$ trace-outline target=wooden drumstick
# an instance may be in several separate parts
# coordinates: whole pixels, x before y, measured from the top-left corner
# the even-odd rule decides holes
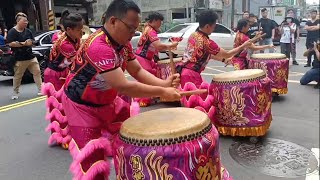
[[[197,95],[201,94],[208,93],[208,90],[206,89],[198,89],[200,90],[186,91],[179,92],[181,96],[186,96]]]
[[[169,54],[170,62],[170,66],[172,75],[176,73],[175,65],[173,59],[173,55],[171,49],[169,49]]]
[[[64,80],[65,82],[66,78],[62,77],[60,77],[59,80]]]

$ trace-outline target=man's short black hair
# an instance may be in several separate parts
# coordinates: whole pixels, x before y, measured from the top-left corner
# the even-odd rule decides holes
[[[158,12],[150,12],[150,13],[146,19],[144,20],[149,21],[151,22],[155,20],[159,20],[163,21],[164,19],[163,15]]]
[[[249,17],[256,17],[255,14],[251,13],[250,12]]]
[[[251,12],[247,11],[244,11],[243,14],[248,13],[249,14]]]
[[[105,21],[109,19],[112,16],[114,16],[121,19],[122,18],[124,17],[129,10],[132,10],[138,13],[142,12],[140,10],[140,9],[136,3],[131,0],[113,0],[108,7],[105,13]]]
[[[313,13],[316,12],[314,13],[318,13],[318,10],[317,9],[313,9],[309,12]]]
[[[264,8],[260,10],[262,11],[260,12],[263,12],[268,11],[266,10],[268,9]]]
[[[291,9],[291,8],[287,10],[287,13],[291,12],[290,11],[294,12],[294,9]]]
[[[217,13],[212,10],[205,10],[201,12],[198,18],[199,20],[199,27],[202,28],[206,25],[208,24],[210,25],[215,24],[218,18],[218,17]]]

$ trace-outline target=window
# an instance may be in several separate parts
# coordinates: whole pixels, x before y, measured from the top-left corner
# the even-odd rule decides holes
[[[52,44],[52,39],[53,33],[51,33],[46,35],[45,36],[41,41],[41,44]]]
[[[184,33],[192,26],[188,25],[178,25],[172,28],[165,32],[170,33]]]
[[[216,26],[214,32],[215,33],[232,34],[231,33],[231,31],[225,27],[219,24],[216,24]]]

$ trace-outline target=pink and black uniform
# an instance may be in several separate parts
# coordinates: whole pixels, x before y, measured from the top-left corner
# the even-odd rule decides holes
[[[80,45],[79,41],[74,41],[64,33],[63,33],[59,39],[55,42],[52,49],[51,48],[49,63],[48,61],[48,66],[45,71],[44,74],[44,82],[47,83],[52,83],[54,86],[56,90],[57,90],[61,89],[64,84],[64,80],[67,76],[69,72],[68,66],[71,64],[71,58],[72,58],[76,55],[77,49],[78,49]]]
[[[108,133],[108,138],[112,139],[112,135],[117,134],[123,121],[130,117],[130,102],[118,96],[118,92],[107,83],[101,74],[120,68],[125,71],[128,61],[136,59],[130,43],[124,46],[119,45],[108,33],[104,27],[90,35],[79,50],[75,60],[72,65],[71,72],[66,81],[65,88],[65,94],[62,99],[63,105],[68,122],[70,134],[73,139],[69,145],[69,149],[74,160],[71,166],[71,170],[75,179],[80,179],[88,173],[87,171],[94,171],[94,179],[105,179],[108,167],[105,160],[110,144],[108,140],[104,136],[104,132]]]
[[[247,69],[247,61],[248,51],[245,49],[243,50],[237,54],[232,58],[232,63],[234,67],[235,70],[240,70]],[[247,34],[241,33],[243,32],[238,31],[235,38],[234,43],[234,48],[236,48],[240,46],[248,40],[250,39]]]
[[[181,73],[180,81],[182,88],[183,88],[186,83],[189,82],[195,83],[196,87],[199,87],[203,81],[202,77],[201,76],[201,72],[204,70],[210,59],[211,55],[216,55],[220,52],[220,47],[212,40],[211,40],[207,34],[198,29],[196,32],[192,33],[188,40],[188,44],[184,54],[183,61],[182,65],[179,66],[182,68]]]
[[[60,30],[60,31],[57,32],[53,34],[52,39],[52,43],[54,43],[61,37],[64,32]]]
[[[142,67],[146,70],[152,74],[156,76],[156,67],[155,58],[158,59],[158,50],[151,44],[159,39],[157,35],[157,31],[154,28],[149,25],[147,25],[138,43],[138,46],[136,51],[137,59]]]

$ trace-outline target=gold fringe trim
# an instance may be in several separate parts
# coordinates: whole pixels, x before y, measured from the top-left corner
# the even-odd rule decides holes
[[[287,94],[288,92],[288,88],[276,89],[278,88],[272,88],[272,92],[274,93],[283,94]]]
[[[219,133],[224,136],[264,136],[269,128],[272,120],[272,116],[270,114],[270,116],[264,125],[256,127],[224,127],[215,125],[217,128]]]

